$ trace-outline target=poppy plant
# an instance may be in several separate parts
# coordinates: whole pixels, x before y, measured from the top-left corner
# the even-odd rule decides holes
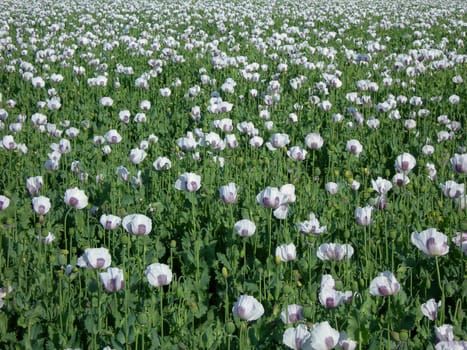
[[[231,204],[236,202],[237,200],[237,194],[238,190],[235,184],[236,183],[230,183],[227,185],[221,186],[219,189],[219,195],[221,200],[226,204]]]
[[[292,349],[298,350],[302,348],[302,343],[305,338],[309,335],[309,332],[306,325],[302,324],[300,324],[293,328],[288,328],[283,334],[283,344]]]
[[[395,294],[400,290],[400,285],[395,277],[392,272],[388,271],[384,271],[371,281],[370,286],[370,294],[374,296],[387,296]]]
[[[43,184],[43,180],[42,176],[36,176],[32,177],[29,177],[26,181],[26,185],[28,192],[31,196],[34,196],[38,194],[42,188]]]
[[[109,267],[105,272],[99,273],[99,277],[104,289],[108,292],[116,292],[122,290],[124,287],[124,275],[122,269]]]
[[[352,246],[348,244],[328,243],[324,243],[319,246],[317,253],[317,257],[321,260],[333,260],[337,261],[345,259],[350,259],[355,251]]]
[[[50,210],[51,206],[50,199],[46,197],[42,196],[38,196],[40,197],[35,197],[32,199],[32,203],[33,209],[37,215],[45,215]]]
[[[129,233],[136,235],[146,235],[150,233],[152,229],[152,222],[150,218],[142,214],[132,214],[125,216],[122,220],[122,227]]]
[[[121,226],[120,225],[122,220],[119,216],[103,214],[100,218],[99,221],[105,230],[112,230],[116,229]]]
[[[149,283],[154,287],[158,287],[170,284],[172,280],[173,276],[172,272],[169,266],[165,264],[159,263],[150,264],[146,269],[144,273]]]
[[[255,232],[256,228],[256,225],[251,221],[247,219],[244,219],[237,221],[234,226],[234,229],[237,233],[239,235],[242,237],[248,237],[252,236]]]
[[[153,162],[153,166],[157,171],[166,170],[170,169],[172,165],[171,160],[166,157],[159,157]]]
[[[357,207],[355,210],[355,216],[357,224],[363,226],[367,226],[371,224],[371,216],[373,208],[374,207],[369,206],[365,206],[367,207]]]
[[[283,193],[276,187],[266,187],[265,189],[258,194],[256,198],[258,203],[267,208],[271,208],[275,209],[286,202],[287,196]]]
[[[248,321],[253,321],[259,319],[264,313],[264,308],[262,304],[258,300],[252,296],[246,295],[241,295],[237,301],[234,305],[232,309],[232,313],[237,317],[243,320]]]
[[[277,247],[275,253],[276,258],[282,262],[286,262],[291,261],[296,259],[297,254],[295,245],[292,243],[288,244],[283,244]]]
[[[466,174],[467,172],[467,153],[462,154],[458,154],[456,153],[450,160],[453,170],[458,173],[462,174]]]
[[[358,140],[354,139],[347,141],[346,146],[346,150],[351,153],[358,157],[363,150],[363,146],[362,145]]]
[[[448,242],[448,237],[434,228],[431,228],[420,232],[413,232],[411,236],[411,242],[418,248],[427,256],[440,256],[448,254],[449,250]]]
[[[183,174],[176,180],[175,184],[175,188],[178,190],[182,191],[195,192],[199,190],[201,186],[201,176],[194,173],[188,172]]]
[[[290,304],[292,305],[288,305],[286,309],[281,312],[281,319],[284,324],[296,323],[297,322],[304,319],[303,318],[302,314],[303,307],[300,305],[294,304]]]
[[[426,302],[421,305],[421,310],[424,315],[429,319],[433,321],[437,319],[438,311],[438,310],[441,306],[441,301],[438,302],[437,303],[433,297]]]
[[[87,248],[82,256],[78,258],[77,266],[83,268],[100,269],[104,269],[110,266],[111,262],[111,257],[109,252],[107,248]]]
[[[81,209],[85,208],[88,204],[88,198],[83,190],[81,190],[76,187],[66,190],[64,198],[64,202],[68,205],[69,205],[76,209]]]
[[[299,229],[300,233],[305,234],[310,234],[319,235],[327,231],[327,227],[325,226],[320,226],[320,224],[318,220],[313,212],[312,211],[309,215],[309,220],[307,221],[296,223],[297,228]]]
[[[395,168],[398,173],[408,174],[416,165],[416,160],[414,156],[413,156],[409,153],[403,153],[396,158],[395,164]]]
[[[338,331],[331,327],[327,321],[319,323],[316,323],[310,331],[309,335],[303,340],[301,348],[303,350],[326,350],[333,349],[338,343],[340,335]]]

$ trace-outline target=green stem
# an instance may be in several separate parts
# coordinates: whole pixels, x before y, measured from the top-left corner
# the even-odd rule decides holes
[[[125,307],[125,339],[126,349],[129,349],[129,326],[128,319],[130,312],[129,314],[128,298],[129,290],[127,289],[126,288],[124,292],[125,294],[125,301],[124,299]]]
[[[272,217],[273,213],[272,209],[270,209],[270,213],[268,221],[268,239],[269,237],[268,246],[268,256],[271,256],[272,244]]]
[[[164,325],[163,308],[163,303],[164,291],[162,286],[160,289],[160,317],[161,323],[160,321],[161,333],[161,340],[163,340],[164,334]]]
[[[309,249],[308,260],[309,258],[308,265],[309,263],[308,270],[309,273],[308,280],[309,295],[312,295],[313,291],[311,287],[312,285],[312,274],[311,261],[312,261],[313,245],[309,241],[307,236],[307,242]]]
[[[70,234],[69,241],[69,247],[68,245],[68,241],[67,222],[68,216],[72,208],[69,208],[66,213],[65,215],[64,222],[64,231],[65,245],[65,249],[68,249],[68,258],[67,260],[69,264],[70,262],[71,256],[72,242],[72,238]]]
[[[226,283],[225,292],[225,299],[224,303],[225,315],[225,322],[227,323],[229,316],[229,303],[228,286],[228,281],[226,277],[225,279],[225,285]]]
[[[246,239],[243,239],[243,264],[242,271],[243,269],[244,282],[246,279],[245,272],[246,266],[247,268],[246,247]]]
[[[391,322],[389,318],[391,314],[391,297],[390,295],[387,299],[388,301],[388,305],[387,318],[388,316],[387,324],[388,328],[387,337],[387,349],[388,349],[392,348],[390,347],[391,341],[390,343],[391,329]]]
[[[388,235],[386,234],[384,234],[385,242],[385,257],[386,267],[389,263],[389,252]],[[385,214],[384,219],[385,232],[389,232],[387,225],[387,214],[386,216]],[[392,269],[391,271],[393,271]]]
[[[365,259],[365,281],[366,283],[369,275],[369,270],[368,272],[369,267],[368,250],[369,248],[367,243],[368,241],[367,234],[367,230],[368,226],[365,225],[364,228],[364,241]]]
[[[97,304],[98,312],[98,333],[96,334],[102,334],[104,333],[102,329],[101,316],[101,308],[102,304],[101,295],[101,288],[98,288],[98,306]]]
[[[441,305],[440,312],[440,323],[441,325],[444,324],[445,314],[445,298],[444,287],[441,280],[440,270],[439,267],[438,256],[436,256],[435,259],[437,274],[438,281],[439,287],[441,291],[442,295]]]

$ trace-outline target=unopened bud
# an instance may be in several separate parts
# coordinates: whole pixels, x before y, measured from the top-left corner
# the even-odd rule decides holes
[[[227,334],[232,334],[234,333],[236,328],[234,323],[231,321],[227,322],[227,323],[225,327],[225,331],[226,329]]]

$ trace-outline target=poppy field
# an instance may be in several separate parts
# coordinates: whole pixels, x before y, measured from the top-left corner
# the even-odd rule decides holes
[[[347,0],[322,2],[314,0],[197,1],[49,0],[38,2],[4,0],[0,4],[0,296],[0,349],[305,349],[467,349],[467,133],[467,6],[462,0],[374,1]]]

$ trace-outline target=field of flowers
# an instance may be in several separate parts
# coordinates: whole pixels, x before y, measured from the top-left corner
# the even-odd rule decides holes
[[[43,0],[38,2],[5,0],[0,3],[0,313],[0,349],[467,349],[467,192],[467,5],[463,0],[373,1],[262,0],[208,1]]]

